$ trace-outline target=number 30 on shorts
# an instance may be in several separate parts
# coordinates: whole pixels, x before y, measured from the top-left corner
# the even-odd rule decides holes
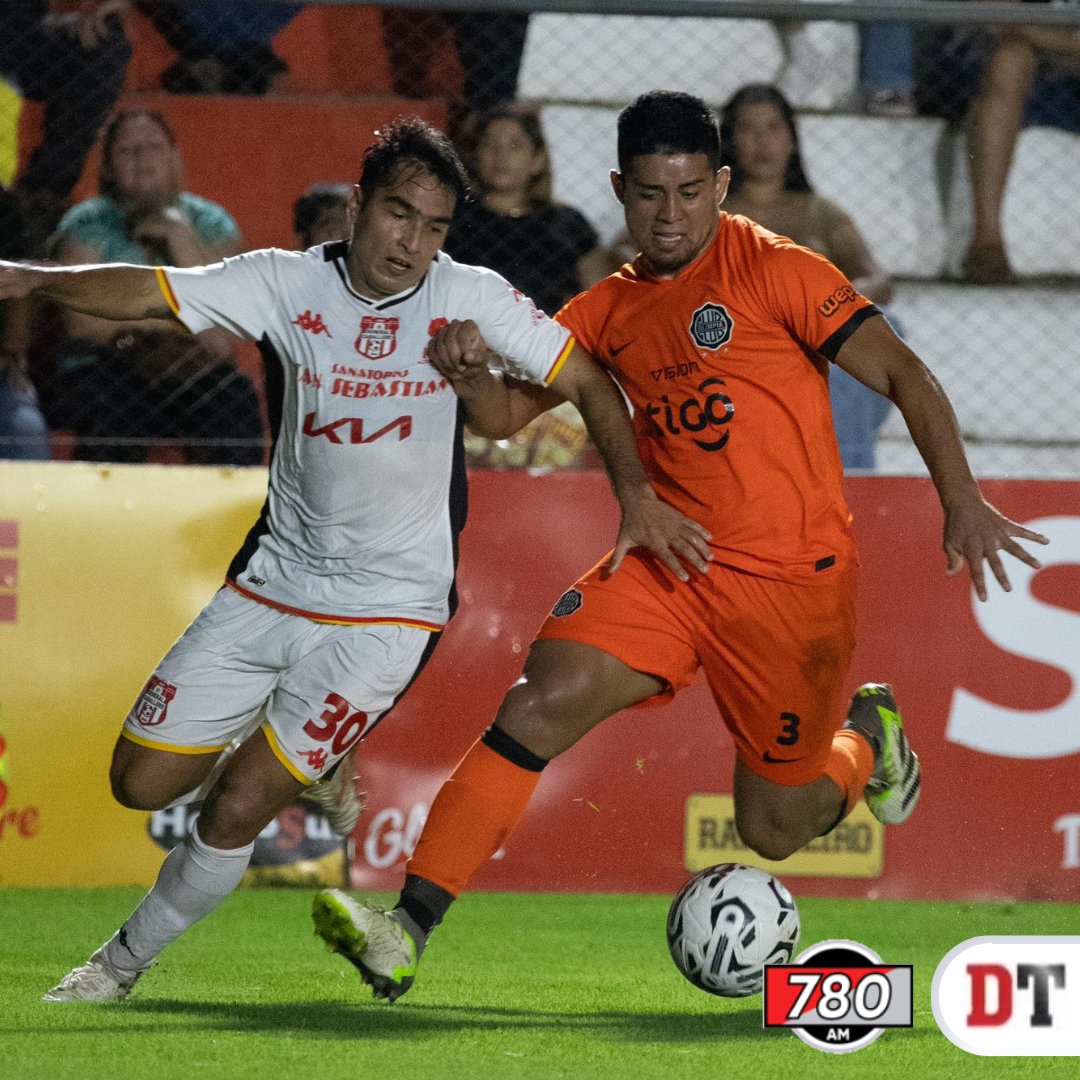
[[[325,702],[329,707],[319,716],[319,721],[307,720],[302,730],[317,742],[331,742],[331,751],[336,756],[342,755],[358,742],[367,727],[368,717],[366,712],[359,710],[351,712],[351,704],[339,695],[331,692],[325,697]]]

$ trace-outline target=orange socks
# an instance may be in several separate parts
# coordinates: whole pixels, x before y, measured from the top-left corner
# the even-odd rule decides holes
[[[491,728],[473,745],[437,794],[414,853],[406,868],[408,875],[426,879],[456,897],[464,889],[473,873],[502,846],[524,812],[546,762],[497,728]]]
[[[841,820],[849,814],[861,797],[872,773],[874,762],[873,751],[867,739],[855,731],[848,729],[841,729],[834,735],[830,754],[823,771],[838,787],[843,794],[845,802]]]

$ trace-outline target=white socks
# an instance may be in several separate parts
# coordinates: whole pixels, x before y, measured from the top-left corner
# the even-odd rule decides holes
[[[108,963],[125,971],[142,970],[148,967],[163,949],[196,922],[212,912],[240,883],[250,859],[254,843],[235,849],[219,849],[208,846],[200,839],[197,821],[187,841],[173,849],[165,859],[155,885],[120,929],[103,947]]]

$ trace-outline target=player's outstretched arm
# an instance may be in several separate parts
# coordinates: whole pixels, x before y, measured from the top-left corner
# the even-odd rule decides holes
[[[551,385],[554,390],[575,405],[581,414],[594,444],[604,460],[614,492],[622,509],[622,520],[615,547],[608,565],[612,572],[617,570],[627,552],[637,546],[645,547],[663,561],[681,581],[689,579],[683,562],[704,574],[712,557],[708,544],[711,534],[702,526],[659,499],[649,481],[639,458],[629,416],[621,398],[611,379],[580,346],[575,345]]]
[[[507,377],[499,378],[490,369],[498,366],[498,356],[488,347],[475,322],[454,320],[437,332],[429,342],[428,357],[434,367],[449,381],[465,408],[466,421],[471,431],[485,439],[507,439],[538,416],[565,400],[553,390]]]
[[[866,385],[891,399],[901,411],[913,440],[929,470],[944,511],[943,545],[950,577],[960,571],[966,563],[979,599],[987,600],[985,563],[1005,592],[1012,588],[1000,554],[1004,551],[1036,570],[1042,565],[1015,538],[1046,544],[1049,538],[1008,519],[984,499],[970,470],[954,411],[943,389],[928,368],[895,334],[884,318],[872,318],[863,323],[841,348],[835,362]]]
[[[119,321],[131,321],[143,319],[172,319],[173,314],[162,292],[153,268],[121,264],[77,266],[49,266],[0,261],[0,300],[25,298],[34,295],[50,299],[82,313]]]

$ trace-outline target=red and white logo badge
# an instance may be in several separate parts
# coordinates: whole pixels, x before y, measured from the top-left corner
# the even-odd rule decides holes
[[[356,351],[370,360],[379,360],[393,353],[397,345],[396,336],[401,320],[397,317],[363,316],[360,325],[360,333],[355,342]]]
[[[144,727],[158,726],[165,720],[168,706],[175,696],[177,687],[153,675],[149,680],[135,706],[134,713],[137,722]]]
[[[949,1040],[968,1053],[987,1056],[1080,1056],[1080,1032],[1075,1021],[1080,1007],[1080,936],[1005,936],[969,938],[951,950],[939,964],[932,980],[932,1010],[939,1027]]]

